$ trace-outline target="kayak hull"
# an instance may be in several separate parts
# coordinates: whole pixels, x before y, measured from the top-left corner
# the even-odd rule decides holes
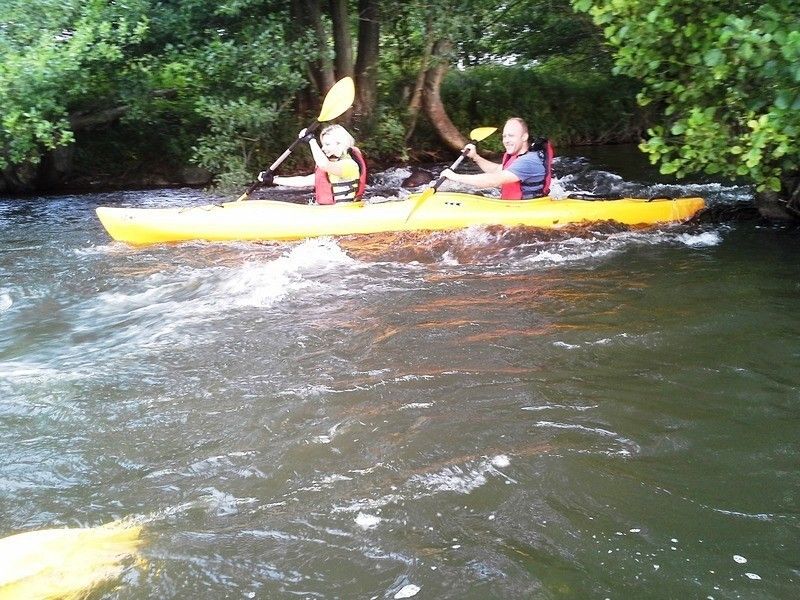
[[[248,201],[183,208],[138,209],[134,208],[98,207],[95,212],[113,240],[140,245],[196,240],[215,241],[286,241],[313,237],[409,231],[444,231],[476,226],[491,226],[557,228],[572,224],[611,221],[630,226],[643,226],[686,221],[706,206],[702,198],[585,200],[545,198],[509,201],[462,193],[438,192],[420,204],[418,194],[404,201],[377,203],[343,203],[327,206],[305,205],[267,200]]]

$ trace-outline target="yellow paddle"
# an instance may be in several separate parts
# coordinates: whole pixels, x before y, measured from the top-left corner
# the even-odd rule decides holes
[[[430,186],[422,192],[415,205],[409,213],[406,219],[406,223],[416,210],[429,198],[434,194],[445,180],[445,177],[440,176],[433,185]],[[470,133],[470,144],[476,144],[494,133],[498,129],[495,127],[480,127],[473,129]],[[466,145],[460,155],[449,168],[454,171],[467,155],[469,150]]]
[[[129,565],[144,564],[139,555],[139,547],[142,543],[142,526],[134,522],[116,521],[92,528],[71,528],[38,530],[17,534],[0,540],[0,600],[71,599],[84,598],[97,586],[117,579]]]
[[[331,87],[326,96],[316,121],[306,128],[306,133],[312,133],[324,122],[332,120],[341,115],[352,106],[355,95],[355,90],[352,78],[346,76]],[[289,155],[295,147],[301,141],[298,137],[289,147],[267,170],[267,174],[273,174],[278,167]],[[245,192],[236,201],[246,200],[253,191],[262,185],[261,181],[256,181],[249,186]]]

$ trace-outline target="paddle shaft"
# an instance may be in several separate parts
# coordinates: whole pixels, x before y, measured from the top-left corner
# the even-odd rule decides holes
[[[466,146],[460,155],[449,168],[454,171],[461,163],[467,155],[469,150]],[[446,179],[444,176],[440,176],[433,185],[430,189],[437,190]],[[473,141],[469,143],[474,143]]]
[[[474,137],[464,148],[459,156],[450,167],[451,170],[455,170],[469,153],[469,144],[476,145],[479,140],[485,138],[493,132],[496,128],[483,128],[474,130],[470,134]],[[420,206],[429,198],[434,195],[440,186],[446,179],[444,176],[440,176],[433,185],[423,191],[414,207],[410,211],[406,218],[407,223],[411,217]]]
[[[273,174],[280,165],[292,152],[297,145],[301,142],[301,138],[296,138],[292,143],[270,166],[267,171],[269,174]],[[259,187],[263,184],[259,181],[255,181],[248,188],[243,196],[248,196]],[[312,133],[318,129],[320,122],[316,121],[304,130],[307,133]]]

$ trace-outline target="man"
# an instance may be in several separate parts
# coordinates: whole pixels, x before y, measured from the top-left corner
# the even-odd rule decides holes
[[[308,143],[316,165],[314,173],[300,176],[274,176],[265,171],[260,173],[258,179],[265,184],[283,185],[293,187],[315,187],[315,202],[322,205],[359,200],[363,194],[366,180],[366,164],[351,134],[339,124],[326,127],[320,135],[321,146],[311,133],[306,133],[305,129],[301,131],[298,137]]]
[[[505,153],[501,164],[495,163],[478,155],[474,145],[469,143],[467,156],[473,160],[483,172],[478,174],[460,174],[447,169],[440,174],[450,180],[482,188],[501,186],[501,198],[512,200],[540,197],[549,193],[550,163],[553,154],[545,147],[540,150],[531,150],[528,126],[522,118],[512,117],[504,125],[502,136]]]

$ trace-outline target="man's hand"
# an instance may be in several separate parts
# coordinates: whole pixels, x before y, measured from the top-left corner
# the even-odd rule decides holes
[[[308,143],[309,142],[313,139],[314,139],[314,136],[313,132],[307,132],[307,128],[304,128],[299,132],[298,137],[300,141]]]
[[[273,184],[274,174],[268,170],[266,171],[261,171],[258,176],[258,181],[260,181],[263,185],[268,186]]]

